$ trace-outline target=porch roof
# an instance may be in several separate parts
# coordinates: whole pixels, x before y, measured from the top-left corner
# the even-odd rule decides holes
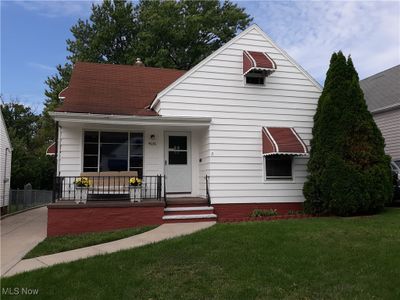
[[[147,125],[152,126],[160,125],[165,126],[189,126],[193,127],[202,126],[209,126],[212,119],[208,117],[178,117],[154,116],[144,116],[122,115],[97,114],[85,113],[57,112],[50,112],[49,114],[53,117],[55,121],[72,123],[114,125],[130,125],[143,126]]]

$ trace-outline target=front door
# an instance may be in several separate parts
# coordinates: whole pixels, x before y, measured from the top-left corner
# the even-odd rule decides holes
[[[165,163],[166,185],[167,193],[191,193],[192,182],[191,179],[191,168],[190,133],[184,132],[167,132],[165,138]]]

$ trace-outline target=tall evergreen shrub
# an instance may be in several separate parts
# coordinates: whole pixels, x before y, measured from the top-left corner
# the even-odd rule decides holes
[[[343,216],[372,213],[378,212],[383,209],[385,202],[389,202],[392,196],[392,189],[390,165],[390,157],[384,154],[384,140],[369,111],[365,102],[363,93],[360,87],[358,75],[350,57],[346,60],[341,51],[332,55],[323,91],[319,99],[317,110],[314,119],[313,136],[311,143],[310,159],[308,163],[309,175],[303,189],[306,210],[312,213],[330,213]]]

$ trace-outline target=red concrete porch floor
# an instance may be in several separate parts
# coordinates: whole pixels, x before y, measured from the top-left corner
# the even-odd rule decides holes
[[[122,250],[139,247],[144,245],[158,242],[164,240],[190,234],[207,228],[212,226],[217,222],[198,222],[196,223],[182,223],[164,224],[150,231],[137,235],[119,240],[64,252],[27,259],[22,260],[4,274],[3,277],[11,276],[23,272],[46,267],[57,264],[74,261],[102,254],[112,253]]]

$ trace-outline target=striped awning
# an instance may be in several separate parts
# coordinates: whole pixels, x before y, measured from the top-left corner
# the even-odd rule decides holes
[[[262,127],[262,135],[263,155],[275,155],[279,154],[288,155],[308,155],[307,147],[293,128],[287,127]]]
[[[46,155],[50,156],[54,156],[56,153],[56,147],[55,142],[53,143],[48,147],[46,151]]]
[[[245,75],[253,71],[263,72],[267,76],[273,72],[277,69],[276,63],[269,57],[267,53],[263,52],[247,51],[243,51],[243,74]]]

